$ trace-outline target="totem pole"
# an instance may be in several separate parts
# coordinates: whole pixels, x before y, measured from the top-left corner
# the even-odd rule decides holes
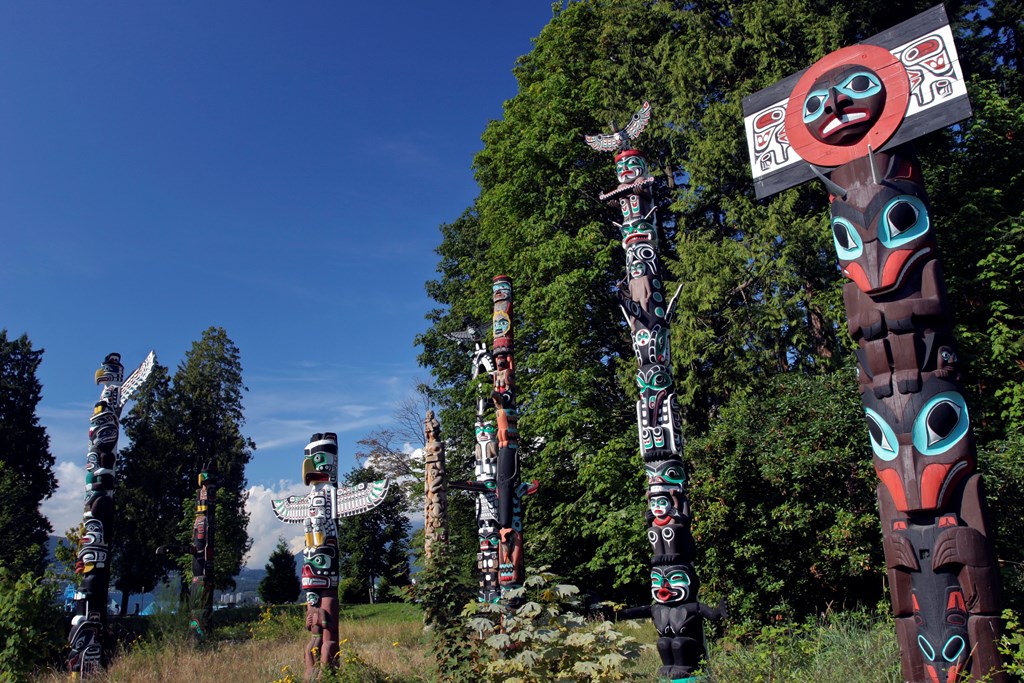
[[[193,527],[192,558],[192,599],[199,597],[199,604],[195,605],[190,623],[190,633],[196,638],[201,640],[207,637],[212,622],[214,583],[214,551],[216,484],[211,474],[211,468],[207,465],[199,475],[195,518]]]
[[[307,680],[312,680],[316,676],[317,658],[321,668],[333,668],[339,648],[338,601],[339,566],[337,520],[369,511],[382,502],[390,485],[388,478],[351,487],[339,487],[338,482],[338,447],[336,433],[314,433],[305,449],[302,471],[304,484],[312,487],[306,496],[291,496],[286,499],[272,501],[274,513],[282,522],[305,525],[305,543],[301,582],[307,605],[306,626],[312,635],[304,654]]]
[[[114,483],[120,414],[126,401],[142,384],[151,372],[156,356],[151,351],[141,365],[124,381],[120,354],[109,353],[95,376],[96,383],[102,386],[100,400],[96,403],[90,420],[89,445],[86,461],[85,501],[83,515],[84,532],[78,554],[75,571],[84,575],[75,597],[75,610],[69,640],[68,668],[72,678],[85,677],[100,673],[105,664],[104,641],[110,581],[109,542],[114,520]]]
[[[624,221],[619,226],[626,259],[627,277],[617,285],[621,308],[630,330],[638,365],[636,380],[641,394],[636,406],[640,449],[647,475],[648,539],[652,545],[650,581],[654,604],[622,610],[619,618],[651,617],[659,634],[657,646],[663,664],[658,672],[659,680],[680,683],[695,681],[694,675],[706,655],[703,619],[718,619],[726,615],[724,604],[715,610],[698,601],[699,580],[693,564],[696,547],[690,529],[691,516],[687,492],[686,468],[682,459],[683,446],[680,413],[673,387],[670,356],[670,322],[674,301],[666,302],[658,251],[658,234],[652,190],[654,179],[642,154],[631,147],[631,142],[645,129],[653,109],[646,101],[626,127],[611,134],[586,136],[586,142],[596,151],[615,152],[618,187],[600,195],[601,199],[619,207]]]
[[[843,274],[851,280],[843,287],[849,332],[858,345],[858,380],[879,485],[877,489],[885,555],[904,678],[914,683],[949,683],[969,674],[970,680],[1004,681],[995,642],[1000,634],[1000,578],[990,539],[983,485],[975,469],[975,447],[956,354],[952,321],[920,168],[908,143],[915,138],[970,116],[970,105],[945,11],[940,5],[860,44],[829,54],[808,69],[744,100],[750,158],[759,199],[817,176],[830,192],[832,234]]]
[[[450,488],[478,491],[477,514],[480,545],[478,564],[481,574],[479,601],[497,603],[505,591],[521,586],[525,578],[525,561],[523,546],[522,496],[536,493],[538,486],[536,479],[527,484],[521,481],[518,434],[518,416],[515,392],[514,357],[512,318],[512,281],[507,275],[493,277],[492,294],[492,317],[493,351],[488,353],[484,344],[476,339],[474,354],[474,377],[489,376],[492,384],[490,395],[495,411],[495,424],[484,420],[486,400],[482,395],[477,401],[476,441],[476,482],[452,483]],[[497,584],[494,583],[494,569],[497,568]]]
[[[424,497],[425,501],[424,546],[424,556],[429,561],[432,556],[431,548],[434,542],[445,542],[447,538],[447,485],[445,465],[445,449],[440,432],[440,425],[432,410],[428,410],[424,423]]]
[[[214,529],[216,488],[209,462],[198,475],[198,482],[192,544],[188,545],[166,545],[158,547],[156,551],[157,555],[190,555],[192,559],[192,575],[191,590],[186,589],[182,582],[181,603],[190,602],[192,612],[189,624],[189,635],[196,640],[205,640],[212,628],[213,594],[215,589],[214,576]]]
[[[475,428],[475,481],[449,483],[451,489],[473,491],[477,493],[476,506],[479,547],[477,557],[480,576],[477,601],[496,604],[501,600],[501,590],[498,578],[498,533],[496,484],[498,455],[494,422],[486,420],[487,397],[483,390],[483,377],[491,384],[495,368],[494,358],[477,329],[471,326],[466,331],[448,334],[449,338],[459,342],[473,342],[473,366],[472,377],[478,381]]]

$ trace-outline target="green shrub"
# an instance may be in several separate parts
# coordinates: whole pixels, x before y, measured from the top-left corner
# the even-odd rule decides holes
[[[16,682],[25,680],[32,671],[60,654],[65,643],[62,625],[62,613],[57,605],[54,589],[35,575],[26,573],[17,578],[9,569],[0,567],[0,680]]]
[[[467,627],[481,635],[484,652],[480,660],[479,673],[498,683],[540,683],[628,681],[640,680],[632,665],[638,659],[643,646],[637,639],[619,632],[610,622],[589,620],[580,614],[579,589],[572,585],[553,583],[555,577],[544,568],[537,570],[530,568],[523,587],[507,591],[505,597],[512,601],[523,600],[521,605],[511,610],[501,605],[470,603],[466,612],[479,615],[467,621]],[[633,622],[623,622],[626,628],[640,629]],[[498,623],[497,616],[504,616],[500,629]]]

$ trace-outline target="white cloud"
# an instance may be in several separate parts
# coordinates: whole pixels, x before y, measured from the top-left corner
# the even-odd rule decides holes
[[[284,537],[293,553],[301,550],[304,545],[304,527],[300,524],[286,524],[277,519],[273,512],[271,501],[293,495],[304,495],[309,492],[309,487],[297,482],[281,480],[272,488],[260,485],[249,487],[246,508],[250,516],[248,528],[248,534],[254,541],[246,562],[248,568],[262,568],[266,564],[280,537]]]
[[[67,529],[77,526],[82,523],[86,474],[83,455],[81,464],[65,461],[58,462],[53,470],[59,486],[53,496],[42,503],[41,509],[43,514],[49,519],[55,535],[62,536]]]

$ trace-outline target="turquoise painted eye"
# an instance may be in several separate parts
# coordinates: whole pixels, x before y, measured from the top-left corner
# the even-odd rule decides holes
[[[962,439],[969,429],[969,418],[966,402],[958,392],[950,391],[941,393],[931,398],[920,411],[915,421],[912,431],[914,445],[919,452],[927,456],[939,455],[949,450]]]
[[[823,89],[810,92],[805,99],[803,110],[803,122],[809,123],[819,118],[824,111],[824,105],[829,96],[828,91]]]
[[[895,459],[898,453],[898,441],[894,431],[878,413],[869,408],[864,408],[867,420],[872,448],[875,455],[885,461],[891,461]]]
[[[868,72],[858,72],[849,76],[841,85],[837,86],[837,90],[854,98],[862,98],[872,96],[880,92],[882,88],[881,82],[876,75]]]
[[[930,643],[922,635],[918,635],[918,644],[920,649],[928,661],[935,661],[936,652]]]
[[[929,231],[930,225],[927,209],[922,201],[916,197],[909,195],[900,195],[889,201],[882,210],[879,225],[879,238],[887,248],[898,248],[920,237]]]
[[[942,655],[947,662],[953,663],[958,659],[965,648],[966,644],[964,638],[958,635],[954,635],[948,640],[943,648]]]
[[[846,218],[836,217],[832,221],[832,230],[834,243],[838,256],[840,260],[853,260],[859,257],[863,252],[863,242],[858,232],[854,227]]]
[[[690,579],[686,572],[682,571],[674,571],[668,576],[669,585],[678,588],[690,586]]]
[[[661,587],[663,582],[663,578],[660,574],[656,574],[652,573],[651,576],[651,584],[652,588],[656,588]]]

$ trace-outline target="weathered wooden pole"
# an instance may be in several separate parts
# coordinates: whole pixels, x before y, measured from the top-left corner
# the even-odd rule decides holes
[[[1001,629],[1000,577],[991,542],[982,480],[975,470],[975,446],[956,353],[952,319],[941,270],[933,225],[919,166],[908,142],[971,115],[970,106],[946,14],[940,5],[855,46],[829,54],[808,69],[744,100],[750,156],[758,197],[764,197],[818,176],[830,191],[832,232],[842,273],[851,280],[843,287],[849,332],[858,345],[858,377],[873,459],[880,481],[878,493],[884,552],[905,680],[915,683],[948,683],[969,675],[969,680],[1005,681],[996,645]]]
[[[443,543],[447,541],[447,484],[445,460],[445,448],[441,435],[440,425],[432,410],[428,410],[424,422],[424,535],[424,558],[429,562],[432,557],[432,545],[436,542]]]

